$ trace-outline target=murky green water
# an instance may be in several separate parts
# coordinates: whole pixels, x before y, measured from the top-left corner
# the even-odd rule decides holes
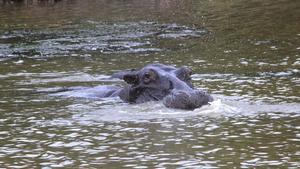
[[[275,1],[271,0],[259,1],[207,1],[191,0],[183,1],[153,0],[107,1],[103,0],[87,1],[70,1],[50,3],[16,3],[2,2],[0,6],[0,155],[0,168],[235,168],[300,168],[300,31],[299,26],[300,2],[295,0]],[[196,88],[206,90],[217,99],[212,104],[193,111],[178,110],[165,108],[161,103],[152,102],[138,105],[129,105],[121,102],[119,98],[96,99],[79,97],[73,93],[66,95],[49,94],[35,91],[49,91],[68,86],[94,86],[103,84],[126,85],[121,81],[105,81],[101,79],[121,70],[138,69],[147,64],[157,62],[179,67],[186,66],[194,70],[193,80]]]

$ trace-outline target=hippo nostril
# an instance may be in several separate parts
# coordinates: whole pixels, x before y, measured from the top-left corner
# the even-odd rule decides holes
[[[183,94],[187,94],[185,92],[181,91],[178,93]]]
[[[179,91],[179,92],[174,93],[179,96],[182,96],[189,97],[189,94],[183,91]]]

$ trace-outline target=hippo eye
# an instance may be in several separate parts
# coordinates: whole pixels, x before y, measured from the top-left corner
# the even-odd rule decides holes
[[[150,78],[152,76],[148,73],[147,73],[143,76],[146,78]]]

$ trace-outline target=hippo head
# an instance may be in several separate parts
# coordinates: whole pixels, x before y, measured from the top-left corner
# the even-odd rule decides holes
[[[211,101],[212,101],[212,97],[202,91],[196,90],[193,89],[193,84],[191,80],[191,75],[192,71],[186,67],[182,67],[178,69],[174,67],[161,64],[151,64],[144,67],[139,71],[134,70],[123,75],[123,80],[129,84],[119,92],[119,96],[124,102],[133,103],[142,103],[150,101],[156,101],[163,100],[164,105],[171,108],[190,109],[194,109],[206,104]]]

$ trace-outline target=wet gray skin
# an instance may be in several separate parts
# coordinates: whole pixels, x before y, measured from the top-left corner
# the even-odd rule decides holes
[[[164,105],[170,108],[189,109],[193,110],[207,104],[214,100],[211,96],[200,90],[193,90],[193,84],[191,80],[191,75],[192,71],[186,67],[182,67],[178,69],[174,67],[161,64],[151,64],[144,67],[139,71],[135,71],[125,73],[123,72],[118,74],[123,75],[123,78],[129,85],[120,91],[119,96],[124,102],[133,103],[142,103],[150,101],[156,101],[163,100]]]

